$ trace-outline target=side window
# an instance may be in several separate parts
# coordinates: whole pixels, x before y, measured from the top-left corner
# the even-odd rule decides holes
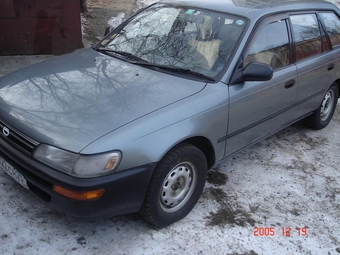
[[[340,45],[340,20],[338,16],[335,13],[331,12],[328,12],[324,13],[320,13],[321,16],[323,20],[326,30],[331,42],[332,46],[335,47],[339,45]]]
[[[284,20],[271,23],[264,27],[256,37],[251,46],[248,54],[245,59],[244,66],[245,66],[251,62],[258,62],[267,64],[271,66],[274,70],[276,69],[290,64],[289,44],[289,40],[286,23]]]
[[[322,53],[323,49],[321,39],[321,35],[317,19],[315,14],[304,14],[302,15],[294,15],[290,16],[291,22],[293,27],[295,43],[295,48],[296,60],[298,61],[306,58],[312,56]]]

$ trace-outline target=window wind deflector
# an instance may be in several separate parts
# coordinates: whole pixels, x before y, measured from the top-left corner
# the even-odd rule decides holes
[[[169,66],[156,64],[144,61],[133,61],[135,62],[131,62],[131,63],[142,66],[165,71],[169,72],[174,73],[185,75],[197,78],[201,78],[212,82],[216,82],[216,80],[215,79],[211,77],[198,72],[196,72],[192,70],[174,66]]]

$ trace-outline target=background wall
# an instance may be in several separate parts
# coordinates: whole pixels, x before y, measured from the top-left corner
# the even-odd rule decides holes
[[[82,46],[81,35],[80,8],[80,0],[0,0],[0,55],[31,54],[45,54],[52,53],[59,54],[71,51]]]

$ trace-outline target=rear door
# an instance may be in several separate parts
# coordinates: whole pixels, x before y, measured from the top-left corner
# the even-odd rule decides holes
[[[297,105],[295,113],[296,117],[305,115],[313,111],[319,107],[327,90],[336,79],[336,73],[339,68],[339,60],[340,52],[338,47],[339,43],[339,39],[340,21],[338,16],[333,12],[323,12],[318,15],[314,13],[291,14],[290,19],[294,41],[294,53],[298,74]],[[332,35],[330,41],[326,35],[322,24],[317,17],[324,17],[324,22],[328,32],[333,34],[335,29],[335,35]],[[332,41],[332,47],[330,44]]]
[[[288,28],[288,15],[281,15],[265,19],[257,28],[244,54],[244,67],[251,62],[258,62],[270,65],[274,69],[273,79],[263,82],[241,82],[237,84],[230,85],[230,95],[229,122],[227,140],[226,156],[233,154],[246,146],[256,142],[290,124],[294,119],[293,112],[293,108],[296,101],[297,81],[297,74],[296,67],[291,60],[291,53],[290,34]]]

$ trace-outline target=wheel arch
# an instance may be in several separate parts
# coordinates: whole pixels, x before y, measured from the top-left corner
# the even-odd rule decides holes
[[[187,139],[180,142],[181,143],[188,143],[194,146],[195,146],[201,150],[205,156],[208,164],[208,169],[215,165],[216,160],[215,155],[215,151],[213,146],[211,142],[206,138],[201,136],[197,136],[195,137],[187,138]]]

